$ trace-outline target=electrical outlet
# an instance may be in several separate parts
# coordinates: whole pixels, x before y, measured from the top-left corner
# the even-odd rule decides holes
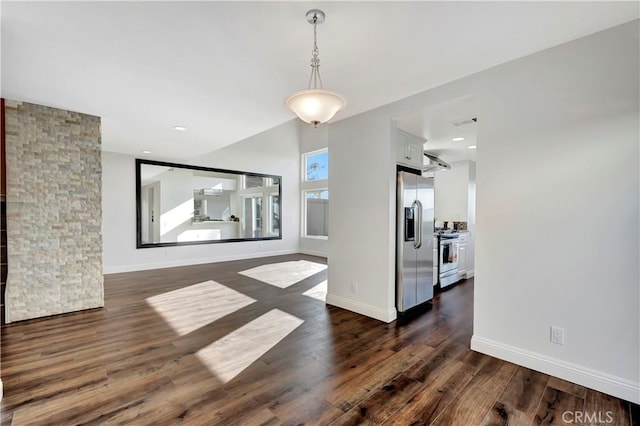
[[[564,328],[553,326],[551,326],[551,330],[550,337],[551,342],[554,343],[562,345],[565,343],[564,338]]]
[[[350,289],[352,293],[357,295],[358,293],[358,284],[357,282],[353,282],[351,283],[351,287]]]

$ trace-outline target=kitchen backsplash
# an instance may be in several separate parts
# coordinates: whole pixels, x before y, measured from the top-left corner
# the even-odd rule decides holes
[[[453,224],[453,229],[460,230],[460,231],[465,230],[467,230],[467,223],[465,220],[464,222],[454,221]]]

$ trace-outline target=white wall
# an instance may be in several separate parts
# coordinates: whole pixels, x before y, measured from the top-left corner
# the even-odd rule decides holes
[[[470,160],[450,163],[452,169],[448,170],[443,170],[435,172],[434,184],[435,192],[435,219],[443,221],[468,221],[469,205]]]
[[[476,250],[474,312],[474,349],[640,403],[639,372],[640,347],[639,288],[639,251],[638,52],[638,20],[619,27],[508,63],[331,125],[329,131],[329,152],[331,160],[330,202],[329,279],[327,302],[386,321],[395,319],[394,298],[395,181],[394,152],[390,142],[390,120],[394,117],[464,96],[476,95],[480,109],[478,126]],[[549,344],[550,324],[566,328],[566,345]],[[352,283],[358,283],[359,293],[351,292]]]
[[[178,241],[181,235],[191,229],[194,210],[194,198],[193,189],[198,188],[193,182],[206,179],[201,177],[194,178],[193,172],[183,169],[176,169],[162,173],[156,177],[160,183],[158,187],[160,191],[155,193],[154,198],[159,197],[161,209],[155,211],[156,219],[160,225],[160,242],[169,242]]]
[[[495,68],[483,75],[482,92],[478,94],[483,103],[479,116],[477,171],[477,223],[475,307],[473,348],[577,382],[640,403],[639,234],[639,144],[638,21]],[[566,345],[550,344],[550,325],[566,328]]]
[[[304,123],[300,123],[300,152],[301,154],[327,148],[328,146],[328,133],[330,125],[322,125],[316,128]],[[299,243],[300,252],[308,254],[322,256],[327,256],[328,252],[328,239],[301,237]],[[329,158],[329,176],[331,180],[331,165],[332,159]],[[304,211],[301,204],[300,212]],[[304,235],[301,229],[300,236]],[[331,192],[330,197],[329,203],[331,203]],[[331,229],[329,229],[330,237],[331,235]],[[304,223],[301,217],[301,223]],[[300,175],[299,180],[303,177]]]
[[[327,303],[347,309],[387,322],[393,321],[396,317],[395,300],[395,259],[396,147],[391,145],[392,133],[396,131],[392,118],[454,99],[469,96],[473,90],[473,79],[463,79],[350,118],[331,124],[329,130],[330,178],[329,182],[330,208],[329,269]],[[351,290],[357,286],[357,293]]]
[[[451,170],[442,170],[434,173],[435,203],[435,219],[443,221],[467,221],[468,239],[467,237],[465,277],[469,278],[474,276],[475,230],[476,177],[476,165],[474,161],[467,161],[451,162]]]
[[[234,214],[234,210],[230,207],[231,199],[231,192],[226,190],[218,195],[204,195],[194,196],[194,198],[202,200],[202,205],[201,214],[208,216],[211,219],[229,220],[230,215]]]
[[[329,157],[331,163],[329,185],[330,202],[329,206],[330,214],[329,262],[327,303],[355,311],[387,322],[395,319],[395,289],[393,285],[395,269],[392,259],[395,255],[395,227],[391,227],[395,213],[395,147],[391,148],[391,119],[374,111],[332,124],[329,135]]]
[[[283,125],[191,161],[195,165],[278,175],[282,175],[282,240],[274,240],[136,249],[135,170],[134,156],[103,152],[103,238],[104,272],[109,273],[220,261],[298,252],[299,230],[299,194],[300,158],[298,122],[291,120]]]
[[[476,194],[477,190],[476,179],[476,163],[473,161],[469,163],[469,174],[468,197],[468,218],[467,222],[468,238],[468,243],[466,253],[466,278],[470,278],[474,276],[475,259],[476,221]]]

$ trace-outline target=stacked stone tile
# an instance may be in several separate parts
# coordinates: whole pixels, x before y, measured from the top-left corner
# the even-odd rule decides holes
[[[6,295],[6,320],[10,322],[104,306],[101,223],[102,217],[101,194],[101,142],[99,117],[26,103],[6,101],[7,227],[8,272]]]

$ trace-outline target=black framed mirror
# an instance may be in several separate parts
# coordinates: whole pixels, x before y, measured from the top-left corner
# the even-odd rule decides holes
[[[142,248],[247,241],[282,239],[281,207],[282,197],[281,176],[187,165],[148,160],[136,159],[136,202],[137,248]]]

